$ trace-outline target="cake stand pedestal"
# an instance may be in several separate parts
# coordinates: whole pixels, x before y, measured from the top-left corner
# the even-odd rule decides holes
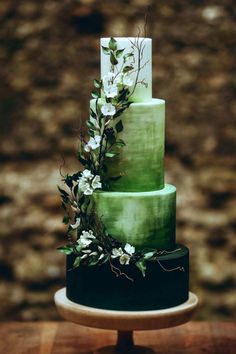
[[[198,303],[198,299],[196,295],[190,292],[188,301],[178,306],[161,310],[139,311],[119,311],[99,309],[77,304],[69,300],[66,296],[66,289],[64,288],[57,291],[55,295],[55,302],[59,313],[64,319],[84,326],[103,329],[118,330],[118,335],[117,344],[114,346],[110,346],[99,349],[94,352],[94,354],[149,354],[154,353],[151,349],[134,345],[133,338],[133,330],[149,330],[160,329],[177,326],[188,322],[191,318]]]

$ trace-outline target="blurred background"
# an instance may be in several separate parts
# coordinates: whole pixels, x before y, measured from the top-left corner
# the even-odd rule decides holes
[[[0,320],[50,320],[59,319],[53,301],[53,293],[64,284],[64,255],[58,253],[55,248],[65,241],[62,212],[56,186],[61,180],[59,169],[65,159],[63,172],[77,171],[79,167],[76,158],[79,132],[82,123],[87,117],[89,98],[93,79],[99,77],[99,40],[101,36],[136,36],[139,27],[143,27],[145,14],[150,6],[147,35],[153,38],[153,96],[167,100],[166,149],[166,181],[175,184],[178,190],[177,238],[191,248],[191,289],[199,295],[201,303],[196,319],[222,319],[231,320],[236,317],[236,192],[235,173],[236,169],[235,148],[236,80],[235,71],[236,41],[235,4],[233,0],[206,1],[202,0],[101,0],[59,0],[5,0],[0,2],[1,29],[0,42],[1,77],[0,98],[0,268],[1,275],[0,290]]]

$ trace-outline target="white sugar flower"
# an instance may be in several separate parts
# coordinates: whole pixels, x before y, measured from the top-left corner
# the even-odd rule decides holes
[[[78,184],[80,190],[84,191],[87,187],[88,183],[87,179],[83,177],[79,177]]]
[[[91,177],[87,178],[83,176],[81,176],[80,178],[79,176],[79,181],[78,185],[80,190],[86,195],[91,195],[93,191],[90,185],[90,178]]]
[[[115,75],[113,72],[108,72],[105,76],[104,75],[102,79],[103,85],[104,87],[110,84],[112,84],[113,79]]]
[[[133,255],[135,252],[135,247],[134,247],[129,244],[127,242],[124,248],[124,249],[129,255]]]
[[[81,183],[81,186],[79,183],[79,187],[84,194],[85,195],[91,195],[93,194],[93,190],[90,185],[89,183],[84,181],[85,182]]]
[[[87,231],[83,230],[81,235],[80,238],[87,239],[95,239],[96,237],[94,235],[92,230]]]
[[[90,139],[87,144],[86,144],[84,149],[85,149],[86,152],[91,152],[89,151],[97,149],[100,145],[101,140],[101,136],[99,135],[95,135],[94,138],[92,136]]]
[[[123,83],[124,85],[129,87],[133,85],[133,81],[126,73],[123,77]]]
[[[104,116],[111,116],[115,115],[116,111],[115,105],[114,107],[111,103],[107,103],[105,104],[101,107],[101,112],[102,112]]]
[[[123,264],[127,265],[129,264],[131,256],[130,258],[130,255],[124,253],[124,254],[120,256],[119,260],[120,264],[125,265]]]
[[[82,177],[88,179],[92,179],[94,175],[92,174],[90,170],[86,169],[82,172]]]
[[[100,177],[99,175],[95,175],[95,177],[88,169],[84,170],[81,177],[79,177],[78,182],[79,189],[86,195],[92,195],[94,190],[98,188],[102,188],[102,185],[100,181]]]
[[[81,248],[85,248],[91,244],[92,242],[92,240],[80,238],[77,242]]]
[[[112,256],[110,257],[115,258],[122,256],[124,253],[122,249],[123,248],[113,248],[112,251]]]
[[[92,231],[91,230],[87,231],[83,230],[78,240],[77,241],[77,242],[81,248],[85,248],[91,244],[93,239],[97,238],[94,236]]]
[[[114,84],[110,85],[104,86],[104,92],[106,97],[109,98],[113,98],[117,96],[118,94],[118,89],[116,85]]]
[[[101,188],[102,186],[102,185],[100,181],[100,177],[99,175],[95,175],[94,179],[93,177],[92,183],[91,185],[93,189]]]
[[[81,221],[79,217],[75,219],[77,220],[76,221],[75,224],[72,224],[70,225],[72,229],[77,229],[79,226]]]
[[[120,73],[114,78],[114,83],[118,85],[124,84],[123,83],[123,75],[124,74]]]

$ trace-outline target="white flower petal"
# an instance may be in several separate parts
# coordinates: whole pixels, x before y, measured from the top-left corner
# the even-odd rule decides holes
[[[106,86],[104,88],[104,92],[106,97],[109,98],[113,98],[117,96],[118,94],[118,90],[117,86],[113,84],[114,85]]]
[[[115,77],[114,82],[114,83],[119,85],[123,83],[123,75],[124,74],[120,73]]]
[[[101,140],[101,136],[99,135],[95,135],[94,137],[94,141],[95,140],[97,144],[100,144]]]
[[[128,265],[130,260],[130,256],[126,254],[125,254],[121,255],[121,256],[119,260],[120,264],[125,265],[123,264]]]
[[[101,108],[101,113],[102,111],[103,115],[108,116],[113,116],[116,112],[116,110],[115,105],[114,107],[111,103],[108,103],[104,104]]]
[[[129,87],[133,85],[133,81],[126,73],[123,78],[123,83],[124,85]]]
[[[103,252],[98,259],[98,261],[102,259],[104,256]]]
[[[84,191],[84,195],[92,195],[93,193],[93,189],[91,187],[87,187]]]
[[[134,247],[129,244],[127,242],[124,248],[124,249],[129,255],[133,255],[131,254],[135,253],[135,247]]]
[[[89,121],[91,121],[91,122],[96,128],[97,129],[99,130],[100,128],[97,120],[91,116],[90,115]]]
[[[119,248],[113,248],[112,251],[112,256],[113,254],[112,258],[114,258],[119,257],[123,255],[123,251],[122,248],[117,249]]]
[[[95,176],[92,181],[92,188],[94,189],[101,188],[102,186],[101,182],[100,181],[100,177],[99,175],[95,175]]]
[[[82,177],[84,177],[88,179],[92,179],[93,177],[93,175],[90,170],[86,169],[85,169],[82,174]]]
[[[91,146],[90,148],[89,144],[87,144],[84,146],[84,150],[87,152],[90,152],[91,150]]]
[[[76,218],[76,220],[75,224],[72,224],[70,225],[72,229],[77,229],[79,227],[81,219],[80,221],[80,218]]]

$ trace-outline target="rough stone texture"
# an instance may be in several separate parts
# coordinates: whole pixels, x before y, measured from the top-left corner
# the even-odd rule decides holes
[[[55,185],[60,182],[59,166],[65,161],[64,171],[74,171],[79,167],[74,157],[77,147],[79,130],[88,110],[89,93],[92,87],[92,79],[99,76],[99,37],[114,35],[120,36],[137,35],[138,27],[143,25],[145,11],[151,6],[147,33],[153,38],[154,72],[153,78],[154,96],[167,100],[166,159],[166,181],[175,184],[178,190],[178,240],[191,248],[191,273],[192,289],[198,293],[201,301],[198,318],[217,318],[232,319],[236,314],[236,277],[235,273],[236,249],[235,229],[236,225],[235,143],[236,139],[235,121],[236,105],[234,100],[236,84],[235,68],[236,30],[234,0],[214,1],[142,0],[116,1],[115,11],[113,2],[89,0],[40,1],[28,0],[21,1],[5,0],[0,3],[1,28],[0,41],[1,78],[0,96],[0,208],[1,228],[0,269],[3,280],[0,285],[1,319],[32,320],[42,319],[47,320],[58,318],[53,302],[53,293],[64,283],[64,256],[56,253],[55,248],[64,241],[64,230],[61,221],[62,212]]]

